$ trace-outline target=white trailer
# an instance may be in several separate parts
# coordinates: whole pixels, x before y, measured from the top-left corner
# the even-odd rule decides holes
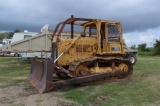
[[[11,45],[14,43],[19,42],[17,41],[23,40],[36,35],[37,34],[39,33],[33,32],[29,32],[26,30],[23,32],[14,33],[13,37],[11,38],[13,39],[3,39],[3,41],[2,41],[4,46],[0,47],[2,48],[2,52],[5,53],[11,53],[11,55],[18,56],[20,56],[20,53],[16,52],[13,52],[9,49],[11,49]]]
[[[3,45],[5,46],[0,47],[0,51],[1,53],[4,52],[9,52],[13,53],[17,56],[20,55],[22,57],[30,58],[35,57],[42,58],[42,57],[44,58],[48,58],[50,56],[51,52],[51,36],[53,33],[53,31],[45,30],[44,31],[37,34],[31,37],[25,38],[25,39],[14,42],[8,45]],[[63,36],[65,38],[69,37],[70,33],[66,32],[62,33],[61,36]],[[23,38],[24,36],[26,34],[23,34],[23,37],[20,38]],[[78,33],[76,33],[75,35],[76,37]]]
[[[23,32],[21,33],[15,33],[13,36],[12,41],[11,39],[11,44],[3,45],[5,46],[0,47],[0,51],[1,53],[10,52],[16,56],[19,56],[29,58],[34,57],[38,56],[36,57],[41,57],[41,51],[43,51],[44,47],[45,46],[40,45],[43,43],[39,44],[41,41],[42,43],[44,39],[45,41],[44,37],[46,37],[46,40],[48,35],[47,32],[38,33],[32,32]],[[48,41],[45,42],[51,41],[50,40],[49,38]]]

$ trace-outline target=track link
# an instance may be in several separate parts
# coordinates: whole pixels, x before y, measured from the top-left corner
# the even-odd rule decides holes
[[[122,72],[121,70],[117,71],[114,71],[114,67],[112,67],[113,71],[111,72],[110,73],[111,76],[108,76],[105,78],[100,79],[96,80],[93,79],[92,81],[82,83],[81,85],[90,85],[97,84],[105,82],[111,82],[115,80],[123,79],[127,78],[131,76],[133,72],[133,66],[129,60],[122,60],[115,58],[107,58],[99,57],[96,57],[92,58],[88,58],[80,61],[76,61],[74,62],[70,65],[68,70],[74,74],[76,78],[76,70],[78,66],[82,65],[86,65],[86,67],[91,65],[93,63],[97,61],[102,63],[106,63],[111,64],[114,62],[117,64],[123,63],[127,65],[128,67],[128,71],[126,72]]]

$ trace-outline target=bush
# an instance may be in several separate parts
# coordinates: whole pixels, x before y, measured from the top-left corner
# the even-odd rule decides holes
[[[138,55],[145,56],[153,56],[154,54],[154,52],[138,52]]]

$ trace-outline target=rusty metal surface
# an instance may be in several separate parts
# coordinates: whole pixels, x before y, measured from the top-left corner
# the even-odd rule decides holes
[[[82,18],[76,18],[72,17],[67,19],[63,22],[61,22],[58,24],[57,25],[52,35],[52,39],[53,39],[57,32],[60,26],[61,26],[61,27],[57,35],[59,36],[62,32],[66,24],[71,24],[71,23],[77,25],[82,25],[83,23],[82,24],[74,21],[93,21],[96,19]],[[73,25],[71,25],[71,26],[72,26]],[[72,29],[72,28],[71,27],[71,29]]]
[[[47,91],[50,90],[50,84],[49,86],[47,82],[52,82],[53,78],[53,73],[54,67],[52,66],[54,66],[52,61],[50,60],[41,60],[41,61],[34,59],[32,59],[31,62],[31,68],[30,75],[28,79],[31,84],[41,93],[45,91],[46,89]]]
[[[76,52],[83,52],[82,45],[77,45],[76,48]]]
[[[49,84],[52,84],[52,87],[51,88],[53,89],[64,86],[75,84],[80,84],[86,82],[93,81],[103,78],[111,76],[111,73],[105,73],[101,74],[97,74],[91,75],[80,77],[73,78],[66,80],[53,82]]]
[[[73,39],[74,29],[74,22],[71,22],[71,39]],[[71,18],[74,18],[73,14],[72,16],[71,14]]]

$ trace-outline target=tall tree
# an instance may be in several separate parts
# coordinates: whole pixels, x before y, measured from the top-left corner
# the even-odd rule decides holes
[[[4,38],[8,38],[8,33],[6,32],[2,33],[0,33],[0,40],[3,40]]]
[[[147,44],[145,43],[140,44],[138,46],[138,50],[143,52],[147,50],[146,49]]]
[[[19,32],[23,32],[23,31],[19,29],[15,29],[14,32],[15,33]]]
[[[5,38],[11,39],[13,37],[14,33],[20,32],[24,32],[22,31],[24,30],[16,29],[12,32],[8,32],[0,33],[0,40],[1,40]]]
[[[152,45],[154,45],[155,53],[156,55],[160,55],[160,39],[156,39],[155,43]]]
[[[131,45],[130,49],[131,48],[132,49],[136,49],[136,45]]]

